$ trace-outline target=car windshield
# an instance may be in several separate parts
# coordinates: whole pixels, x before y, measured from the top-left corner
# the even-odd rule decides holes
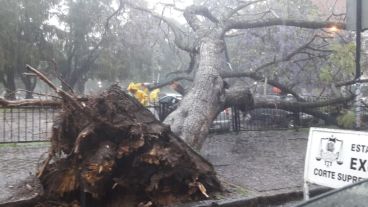
[[[322,196],[317,199],[309,201],[304,204],[297,206],[300,207],[364,207],[368,206],[368,181],[366,181],[356,185],[343,189],[337,191],[333,193],[327,194],[326,196]]]

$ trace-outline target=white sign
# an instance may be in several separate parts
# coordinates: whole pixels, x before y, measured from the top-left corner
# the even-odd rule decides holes
[[[311,128],[309,134],[305,165],[304,178],[305,182],[317,184],[333,188],[338,188],[353,183],[357,182],[368,177],[368,132],[363,132],[331,129],[315,128]]]

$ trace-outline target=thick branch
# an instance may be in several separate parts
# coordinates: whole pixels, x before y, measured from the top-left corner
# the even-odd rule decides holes
[[[333,27],[333,26],[339,29],[345,29],[346,24],[339,22],[330,22],[310,21],[302,20],[282,19],[279,18],[275,19],[271,19],[259,21],[236,20],[230,20],[225,23],[224,33],[232,29],[245,29],[256,28],[273,26],[282,25],[287,26],[291,26],[303,28],[314,29],[326,28]]]
[[[255,101],[254,108],[274,108],[281,109],[289,111],[298,112],[302,112],[324,120],[326,123],[331,124],[337,125],[337,121],[335,116],[333,116],[330,114],[322,112],[316,108],[321,107],[328,106],[346,103],[354,100],[355,96],[351,95],[346,97],[341,97],[324,101],[314,102],[301,102],[281,100],[269,101],[271,100],[263,100],[259,98],[255,98]]]
[[[214,23],[218,24],[217,23],[219,22],[217,18],[211,14],[207,7],[198,5],[193,5],[186,8],[183,14],[188,23],[193,29],[195,31],[200,29],[202,24],[201,23],[197,17],[197,15],[199,15],[205,17]]]
[[[255,98],[255,108],[275,108],[284,109],[289,111],[300,112],[305,112],[306,109],[318,108],[321,107],[346,103],[350,101],[353,101],[355,97],[356,96],[352,94],[352,95],[344,97],[340,97],[328,100],[313,102],[302,102],[294,101],[279,99],[273,99],[271,100],[267,97],[260,96]]]
[[[37,75],[37,77],[43,81],[51,88],[62,98],[63,98],[64,102],[70,106],[80,111],[90,119],[108,126],[114,127],[110,123],[103,120],[98,116],[92,112],[93,111],[82,103],[79,102],[77,97],[66,92],[61,89],[58,89],[46,76],[36,69],[28,65],[26,65],[26,69],[32,72]]]
[[[368,79],[355,79],[357,80],[352,80],[344,82],[338,83],[337,82],[336,87],[339,87],[352,85],[358,83],[367,83],[368,81]]]
[[[234,87],[235,88],[231,88],[228,90],[226,90],[225,97],[225,107],[223,108],[227,108],[233,106],[237,107],[241,110],[245,111],[247,109],[252,109],[254,104],[253,96],[252,95],[250,91],[250,90],[247,89]]]
[[[244,111],[253,109],[254,108],[267,108],[280,109],[289,111],[294,112],[301,112],[309,114],[321,119],[325,121],[330,124],[337,124],[336,117],[330,114],[319,111],[318,108],[328,106],[342,104],[349,102],[354,100],[355,95],[351,94],[350,96],[334,98],[335,99],[326,100],[311,102],[299,102],[301,101],[283,99],[279,97],[261,96],[257,96],[253,97],[247,88],[240,87],[236,87],[230,89],[226,91],[226,95],[225,108],[232,106],[235,106]]]
[[[21,100],[11,101],[0,98],[0,106],[3,107],[15,107],[34,106],[42,106],[55,107],[59,107],[61,106],[61,102],[60,101],[50,100],[31,99],[27,99]]]
[[[236,73],[224,73],[220,75],[224,78],[226,78],[243,77],[247,77],[257,81],[265,81],[265,77],[261,76],[254,72],[240,72]],[[305,100],[301,97],[300,97],[298,93],[297,93],[287,86],[282,84],[275,80],[269,79],[268,82],[268,84],[276,87],[280,89],[285,93],[287,93],[291,94],[299,101],[303,101]]]
[[[158,88],[161,88],[165,86],[169,85],[174,82],[177,81],[182,80],[193,81],[193,78],[188,76],[179,76],[156,84],[152,85],[154,86],[149,86],[148,89],[151,90]]]

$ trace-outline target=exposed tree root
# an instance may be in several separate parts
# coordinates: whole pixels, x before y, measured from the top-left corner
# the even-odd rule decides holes
[[[213,167],[179,138],[171,132],[169,127],[158,122],[151,113],[134,99],[122,91],[119,86],[114,85],[97,97],[90,97],[84,103],[82,109],[79,102],[76,108],[76,103],[68,104],[68,100],[64,100],[63,109],[58,120],[55,122],[51,139],[52,144],[50,152],[51,158],[47,159],[39,175],[45,191],[45,201],[36,205],[39,206],[165,206],[178,203],[207,198],[214,192],[221,190],[221,186],[215,174]],[[81,110],[88,109],[87,113]]]

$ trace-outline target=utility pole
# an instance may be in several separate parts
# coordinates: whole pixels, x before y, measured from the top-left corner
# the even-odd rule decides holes
[[[356,128],[361,128],[361,100],[362,96],[361,91],[361,85],[359,82],[361,74],[360,62],[361,56],[361,41],[362,21],[362,0],[357,0],[356,9],[356,59],[355,61],[356,65],[356,69],[355,80],[357,80],[356,89],[356,98],[355,102],[356,106],[355,111],[356,109]]]

